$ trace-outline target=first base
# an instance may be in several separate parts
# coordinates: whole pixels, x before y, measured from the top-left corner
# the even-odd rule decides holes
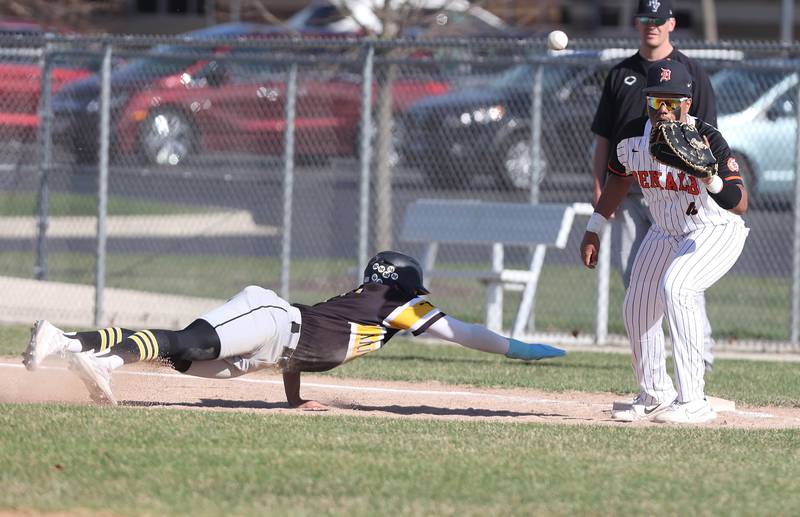
[[[735,403],[734,401],[724,399],[710,396],[706,396],[707,401],[709,402],[715,412],[732,412],[736,410]]]

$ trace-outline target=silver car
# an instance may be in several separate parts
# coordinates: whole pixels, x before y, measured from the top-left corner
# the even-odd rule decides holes
[[[737,158],[743,178],[751,194],[751,200],[764,207],[793,193],[796,159],[798,74],[787,69],[768,68],[727,68],[710,77],[717,97],[718,117],[718,126]]]

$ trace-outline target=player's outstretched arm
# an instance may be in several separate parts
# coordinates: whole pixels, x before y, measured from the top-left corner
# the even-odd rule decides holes
[[[558,357],[565,355],[563,350],[548,345],[527,343],[504,337],[480,325],[463,322],[450,316],[446,316],[436,321],[425,331],[427,335],[459,344],[465,347],[490,353],[502,354],[510,358],[530,360]]]
[[[328,407],[314,400],[305,400],[300,397],[300,384],[301,386],[300,372],[283,372],[283,378],[284,388],[288,404],[291,408],[309,411],[323,411],[328,410]]]

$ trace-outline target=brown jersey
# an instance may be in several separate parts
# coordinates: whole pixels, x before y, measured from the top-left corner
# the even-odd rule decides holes
[[[355,358],[379,349],[399,331],[408,329],[414,335],[420,334],[445,315],[424,298],[408,294],[393,286],[369,283],[348,292],[312,306],[293,304],[301,311],[302,323],[298,344],[285,369],[290,372],[309,371],[326,371]]]

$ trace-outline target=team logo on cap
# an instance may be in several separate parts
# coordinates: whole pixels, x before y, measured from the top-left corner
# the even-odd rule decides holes
[[[669,81],[671,78],[671,70],[666,68],[661,68],[661,73],[659,81],[662,82]]]
[[[657,0],[649,0],[648,4],[650,8],[653,13],[657,12],[660,6],[660,2]]]

